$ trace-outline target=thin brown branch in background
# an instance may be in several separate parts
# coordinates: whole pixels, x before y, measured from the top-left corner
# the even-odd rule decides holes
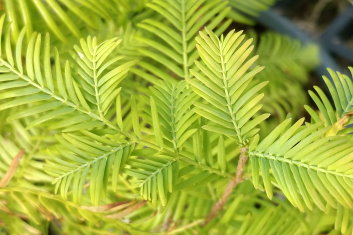
[[[314,23],[314,24],[318,22],[319,18],[321,15],[324,9],[330,2],[330,0],[320,0],[314,7],[310,16],[308,22]]]
[[[0,187],[5,187],[10,181],[14,175],[18,166],[20,161],[24,155],[25,153],[25,151],[24,150],[20,150],[18,154],[16,155],[12,161],[10,166],[8,170],[1,180],[0,183]]]
[[[83,208],[92,211],[96,212],[115,211],[121,210],[131,206],[137,203],[133,201],[124,201],[122,202],[114,202],[109,204],[97,206],[80,206]]]
[[[131,206],[127,208],[120,212],[112,214],[107,216],[107,218],[116,219],[120,219],[130,214],[140,208],[146,204],[146,201],[141,201],[143,202],[138,202]]]
[[[217,215],[223,208],[229,197],[238,184],[242,182],[243,180],[243,174],[244,168],[248,158],[247,153],[247,149],[246,147],[242,147],[240,151],[240,155],[235,175],[228,184],[221,197],[213,207],[211,211],[205,220],[204,225],[208,224],[210,221],[214,219]]]
[[[177,234],[187,230],[191,228],[200,225],[198,224],[202,224],[203,220],[202,219],[198,220],[197,220],[189,224],[187,224],[176,229],[169,232],[167,233],[171,235],[172,234]]]

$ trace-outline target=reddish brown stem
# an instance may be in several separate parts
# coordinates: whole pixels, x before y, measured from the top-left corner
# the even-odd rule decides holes
[[[140,201],[142,202],[138,202],[129,207],[128,207],[122,211],[114,214],[108,215],[107,218],[118,219],[120,219],[126,216],[140,208],[146,204],[146,201]]]
[[[97,206],[82,206],[82,208],[92,211],[97,212],[103,212],[110,211],[108,212],[114,211],[118,211],[129,207],[137,203],[133,201],[124,201],[122,202],[115,202],[108,204]]]
[[[25,153],[24,150],[20,150],[18,154],[16,155],[12,161],[10,166],[8,170],[1,180],[0,183],[0,187],[5,187],[9,182],[15,173],[20,161]]]
[[[205,220],[204,225],[208,224],[210,221],[214,219],[223,208],[225,204],[229,198],[231,194],[238,184],[242,182],[243,180],[243,175],[244,167],[246,163],[248,158],[247,155],[247,148],[243,146],[240,150],[240,155],[237,166],[236,172],[234,176],[228,184],[223,193],[221,197],[213,207],[211,211]]]

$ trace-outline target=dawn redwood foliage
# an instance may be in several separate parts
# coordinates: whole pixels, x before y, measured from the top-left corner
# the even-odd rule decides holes
[[[352,67],[345,74],[328,69],[329,76],[322,77],[325,88],[314,87],[308,98],[305,90],[310,72],[318,62],[318,49],[313,45],[304,45],[291,38],[271,32],[258,34],[251,30],[238,30],[238,23],[253,25],[252,17],[272,5],[272,0],[1,0],[2,14],[0,25],[0,234],[169,234],[287,234],[353,234],[353,140],[351,134],[353,95]]]

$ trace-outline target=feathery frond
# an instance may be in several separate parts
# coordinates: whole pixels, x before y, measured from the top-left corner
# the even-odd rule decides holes
[[[53,182],[56,186],[55,191],[60,190],[61,195],[66,199],[70,190],[73,196],[73,201],[80,202],[83,192],[83,188],[87,180],[90,176],[90,197],[92,202],[97,205],[101,197],[107,189],[109,177],[111,177],[113,189],[117,188],[117,177],[122,170],[129,156],[134,148],[134,143],[122,142],[113,139],[109,139],[84,131],[82,135],[72,134],[63,134],[56,137],[60,145],[56,151],[52,149],[51,158],[46,166],[46,170],[53,178]]]
[[[263,110],[270,113],[274,124],[284,120],[288,114],[294,117],[301,117],[303,110],[303,104],[307,103],[307,94],[304,87],[308,76],[308,72],[314,68],[318,62],[318,48],[313,44],[304,45],[298,40],[280,34],[269,32],[259,35],[254,35],[258,38],[256,41],[256,52],[259,56],[258,64],[265,66],[264,70],[256,76],[256,79],[263,81],[269,81],[270,85],[265,88],[264,106]],[[272,129],[273,125],[262,125],[260,129]],[[269,133],[264,130],[262,132]]]
[[[267,10],[277,1],[275,0],[249,0],[245,1],[241,0],[230,0],[230,5],[231,5],[233,9],[229,14],[231,18],[237,22],[253,25],[255,23],[254,18],[259,16],[262,12]]]
[[[311,44],[304,45],[299,41],[289,37],[275,33],[268,32],[261,35],[257,44],[256,52],[259,56],[258,64],[265,66],[264,72],[259,74],[263,79],[272,81],[271,76],[274,70],[283,73],[283,79],[291,79],[297,82],[304,83],[308,77],[308,70],[314,68],[318,63],[318,46]]]
[[[144,158],[131,159],[130,164],[132,168],[127,170],[126,173],[134,178],[135,183],[140,189],[140,193],[144,200],[149,200],[156,204],[159,199],[163,207],[165,206],[169,197],[169,195],[172,191],[177,179],[178,173],[178,165],[177,158],[172,157],[164,155],[156,155],[152,156],[144,156]]]
[[[284,205],[275,206],[271,205],[264,205],[264,208],[261,208],[257,213],[249,214],[246,216],[239,229],[236,233],[242,235],[263,234],[270,234],[274,235],[279,234],[308,234],[308,226],[305,220],[301,218],[302,215],[293,209],[283,203]],[[267,223],[269,219],[271,222]]]
[[[67,60],[63,69],[62,67],[59,54],[55,49],[54,57],[55,65],[51,67],[51,57],[50,38],[48,33],[44,39],[44,44],[40,34],[33,33],[28,43],[23,43],[25,30],[22,30],[15,49],[13,51],[10,41],[10,34],[6,34],[5,40],[0,42],[3,46],[1,50],[0,66],[1,70],[0,79],[0,89],[2,92],[0,96],[0,111],[12,108],[23,106],[28,107],[8,118],[11,119],[17,119],[27,117],[34,117],[27,127],[32,127],[40,125],[44,125],[51,129],[62,129],[68,131],[83,129],[91,129],[98,126],[107,125],[115,129],[119,129],[97,112],[93,111],[80,86],[74,79],[70,64]],[[115,87],[117,83],[114,79],[125,74],[126,65],[110,71],[106,73],[104,80],[100,80],[102,84],[102,87],[106,87],[107,81]],[[103,99],[105,109],[112,103],[111,98]],[[22,59],[23,48],[26,56],[25,63]],[[0,23],[3,29],[4,17],[3,16]],[[64,115],[66,120],[61,120]]]
[[[151,108],[151,114],[154,122],[153,125],[156,141],[162,147],[166,144],[173,148],[177,152],[181,149],[184,143],[195,133],[196,129],[192,127],[198,117],[192,110],[193,106],[192,106],[196,99],[196,95],[192,91],[187,85],[186,81],[180,81],[176,83],[163,82],[163,84],[152,87]]]
[[[86,40],[80,40],[80,46],[74,46],[75,52],[72,56],[79,66],[78,73],[81,78],[79,82],[84,89],[85,87],[85,97],[95,108],[101,117],[104,117],[120,92],[118,88],[120,83],[125,77],[130,67],[136,62],[130,61],[123,63],[120,62],[123,56],[118,56],[112,57],[110,56],[120,44],[121,40],[113,39],[107,40],[99,44],[97,43],[97,39],[89,36]]]
[[[349,208],[345,208],[344,206],[338,205],[337,208],[336,212],[335,229],[341,231],[342,234],[344,235],[348,235],[353,233],[353,210]]]
[[[257,94],[266,84],[266,82],[254,84],[252,80],[255,75],[263,69],[259,66],[251,68],[258,56],[248,58],[252,51],[251,39],[244,41],[244,36],[241,32],[235,33],[233,30],[224,37],[223,35],[219,38],[213,33],[206,29],[206,33],[200,31],[200,36],[196,39],[198,51],[202,60],[195,62],[198,70],[191,70],[194,79],[187,79],[192,86],[194,91],[208,103],[195,103],[197,113],[213,123],[204,126],[205,129],[236,138],[239,144],[244,144],[250,137],[254,136],[257,132],[256,126],[267,118],[268,114],[253,117],[263,107],[259,103],[264,94]]]
[[[353,99],[353,83],[352,79],[346,75],[336,72],[336,73],[329,68],[328,71],[332,77],[330,79],[325,76],[324,75],[323,79],[326,85],[333,100],[333,105],[332,103],[322,90],[320,87],[314,86],[316,92],[310,91],[308,92],[315,103],[321,114],[317,114],[310,106],[305,106],[305,109],[310,113],[313,123],[323,122],[325,126],[330,126],[332,127],[327,135],[334,135],[339,132],[342,133],[348,133],[352,131],[351,128],[342,129],[352,123]],[[353,77],[353,68],[349,67],[349,68]]]
[[[349,185],[353,183],[353,172],[351,171],[353,150],[350,140],[346,137],[335,136],[329,137],[324,136],[327,129],[318,124],[302,126],[304,119],[301,119],[291,126],[291,119],[287,119],[279,125],[264,139],[254,148],[255,144],[250,147],[249,154],[251,160],[252,178],[255,187],[259,188],[262,184],[269,198],[273,197],[272,187],[272,183],[279,187],[290,202],[301,210],[310,209],[315,205],[325,212],[326,204],[331,207],[336,208],[337,203],[349,208],[353,207],[352,189]],[[263,185],[259,180],[261,177],[263,181]]]
[[[112,18],[113,15],[111,11],[115,8],[111,1],[103,0],[99,2],[90,0],[59,0],[61,1],[49,0],[45,1],[41,0],[5,0],[5,8],[8,19],[11,23],[10,27],[12,35],[14,41],[17,41],[22,27],[26,27],[26,32],[28,39],[36,31],[45,33],[48,28],[60,41],[67,41],[68,36],[73,35],[77,38],[82,36],[80,25],[84,24],[90,28],[98,28],[100,23],[101,19],[107,20]],[[45,25],[44,30],[43,25]]]
[[[170,81],[184,79],[188,79],[190,76],[189,72],[198,56],[195,46],[195,38],[198,32],[202,27],[207,26],[210,30],[214,30],[220,35],[230,23],[229,19],[223,23],[230,9],[227,6],[228,2],[221,0],[169,0],[165,1],[155,0],[146,5],[155,12],[158,16],[142,21],[139,27],[151,34],[154,37],[140,37],[139,40],[146,45],[146,48],[139,49],[140,54],[154,62],[142,60],[139,64],[142,69],[134,70],[138,75],[155,84],[160,79]]]

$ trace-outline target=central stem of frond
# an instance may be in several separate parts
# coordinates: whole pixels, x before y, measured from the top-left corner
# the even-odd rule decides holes
[[[232,193],[237,186],[237,185],[243,181],[243,174],[246,163],[248,159],[248,148],[249,147],[245,146],[240,148],[240,154],[238,162],[236,171],[234,176],[228,184],[223,193],[221,197],[213,207],[211,211],[205,220],[204,225],[208,224],[210,221],[214,219],[223,208]]]

